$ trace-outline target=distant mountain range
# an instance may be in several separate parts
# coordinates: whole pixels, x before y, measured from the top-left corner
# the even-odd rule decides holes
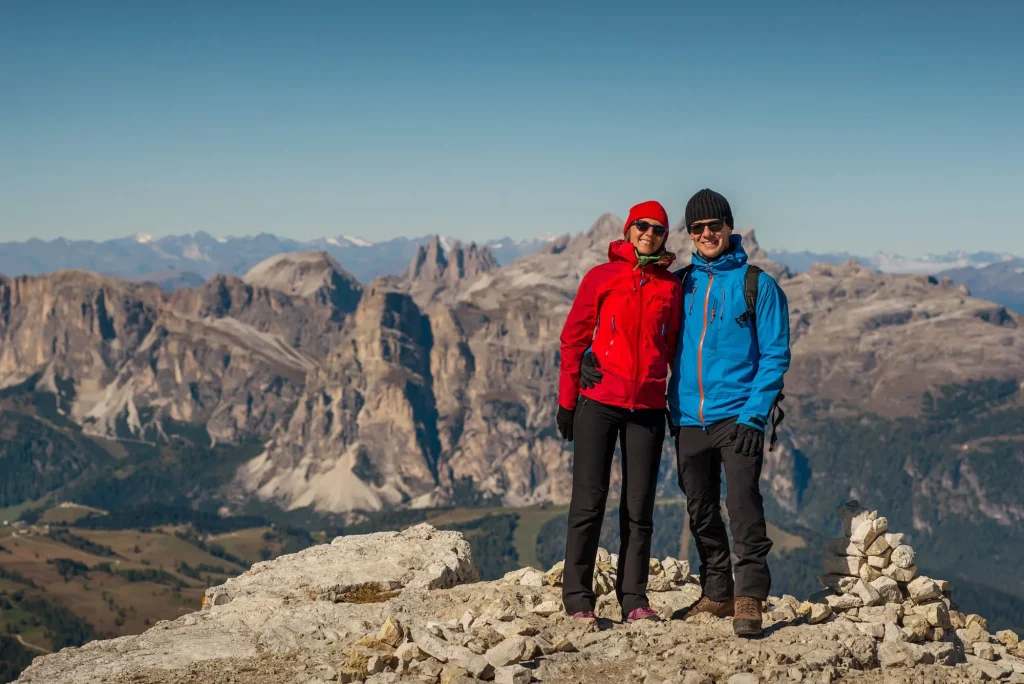
[[[158,238],[143,234],[104,241],[55,239],[0,243],[0,273],[10,276],[43,274],[68,269],[83,269],[137,283],[154,282],[167,291],[199,286],[214,274],[242,275],[261,262],[276,254],[318,251],[330,254],[345,270],[364,283],[381,276],[404,274],[417,250],[435,238],[431,235],[418,238],[397,237],[378,242],[362,237],[347,235],[301,241],[264,233],[253,236],[218,238],[204,232]],[[972,294],[1024,312],[1024,258],[1005,253],[956,251],[944,254],[909,257],[879,251],[870,257],[841,252],[816,253],[807,251],[767,250],[768,256],[794,273],[807,272],[813,263],[841,264],[852,259],[881,272],[925,274],[952,278],[954,283],[967,285]],[[523,256],[545,248],[556,239],[551,236],[536,236],[519,239],[508,237],[484,243],[498,266],[505,266]],[[457,240],[440,236],[440,246],[447,251]]]
[[[401,275],[420,246],[428,243],[433,236],[418,238],[397,237],[380,242],[349,235],[301,241],[264,233],[253,236],[217,238],[203,231],[192,234],[169,236],[158,238],[143,234],[103,241],[58,239],[0,243],[0,273],[10,276],[37,275],[68,269],[87,270],[133,282],[151,281],[168,290],[197,286],[216,273],[242,276],[254,266],[272,256],[283,253],[327,252],[363,283],[383,275]],[[546,236],[536,236],[518,240],[508,237],[481,244],[490,248],[499,265],[506,265],[520,256],[537,251],[553,239]],[[442,237],[440,242],[447,248],[455,239]]]
[[[961,250],[939,255],[928,254],[922,257],[907,257],[891,253],[877,252],[871,256],[856,255],[848,252],[830,252],[820,253],[805,251],[792,251],[784,250],[767,250],[773,259],[787,266],[794,272],[806,272],[813,263],[841,264],[851,259],[886,273],[914,273],[935,274],[954,269],[976,268],[980,269],[995,264],[1010,264],[1018,268],[1024,268],[1024,258],[1007,253],[983,252],[969,253]]]
[[[1007,253],[958,251],[915,258],[880,252],[868,257],[855,255],[846,252],[816,253],[806,251],[768,250],[769,256],[774,260],[787,266],[793,273],[807,272],[813,263],[824,263],[838,265],[852,259],[884,273],[907,273],[932,275],[938,278],[951,278],[954,283],[966,285],[974,296],[992,301],[1018,312],[1024,312],[1024,258]]]

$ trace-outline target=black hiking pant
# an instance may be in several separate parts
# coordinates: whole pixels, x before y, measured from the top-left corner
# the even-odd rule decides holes
[[[620,503],[620,547],[615,591],[625,617],[635,609],[648,606],[647,591],[655,495],[666,424],[663,410],[631,410],[605,405],[583,396],[574,416],[574,451],[573,482],[568,522],[567,542],[563,575],[563,603],[568,614],[594,610],[597,598],[593,590],[593,579],[602,522],[605,511],[615,446],[618,439],[621,449],[622,471],[622,495]]]
[[[677,466],[680,486],[686,498],[690,529],[700,558],[700,582],[705,595],[717,602],[740,595],[765,601],[770,592],[771,580],[767,559],[772,543],[767,534],[759,482],[763,464],[763,453],[752,458],[736,453],[734,447],[735,417],[709,425],[706,431],[699,427],[681,427],[677,440]],[[724,464],[726,480],[726,502],[736,558],[735,581],[733,576],[728,537],[721,512],[721,471]]]

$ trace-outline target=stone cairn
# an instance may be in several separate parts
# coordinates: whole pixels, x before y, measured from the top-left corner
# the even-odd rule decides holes
[[[1016,634],[1008,630],[1000,631],[993,640],[988,633],[986,619],[974,614],[963,615],[952,600],[949,582],[919,575],[914,548],[904,542],[904,534],[889,531],[888,520],[875,511],[862,508],[855,499],[837,508],[845,535],[830,541],[823,562],[824,574],[818,578],[826,588],[796,608],[796,613],[813,625],[836,619],[850,620],[860,632],[883,642],[877,653],[882,666],[936,662],[951,665],[963,661],[963,657],[982,668],[998,658],[1024,656]]]

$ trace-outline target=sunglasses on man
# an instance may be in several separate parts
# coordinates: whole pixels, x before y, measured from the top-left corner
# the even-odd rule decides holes
[[[649,223],[645,221],[634,221],[631,225],[636,227],[639,233],[644,233],[648,230],[652,230],[653,234],[658,237],[662,237],[666,234],[668,229],[664,226],[656,224]]]
[[[690,234],[695,236],[703,234],[705,229],[709,229],[715,233],[721,232],[725,228],[725,223],[722,219],[705,223],[695,223],[690,225],[687,230]]]

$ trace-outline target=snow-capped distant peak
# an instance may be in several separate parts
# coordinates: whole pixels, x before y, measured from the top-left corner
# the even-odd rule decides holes
[[[146,244],[152,242],[155,238],[149,234],[142,234],[140,233],[135,235],[136,241],[140,244]]]
[[[346,235],[341,235],[343,239],[356,246],[363,247],[368,247],[373,245],[374,243],[358,237]]]
[[[342,244],[335,238],[327,238],[326,241],[329,244],[337,246],[339,246]]]
[[[227,243],[229,239],[221,237],[220,238],[216,238],[217,242],[223,244]]]

